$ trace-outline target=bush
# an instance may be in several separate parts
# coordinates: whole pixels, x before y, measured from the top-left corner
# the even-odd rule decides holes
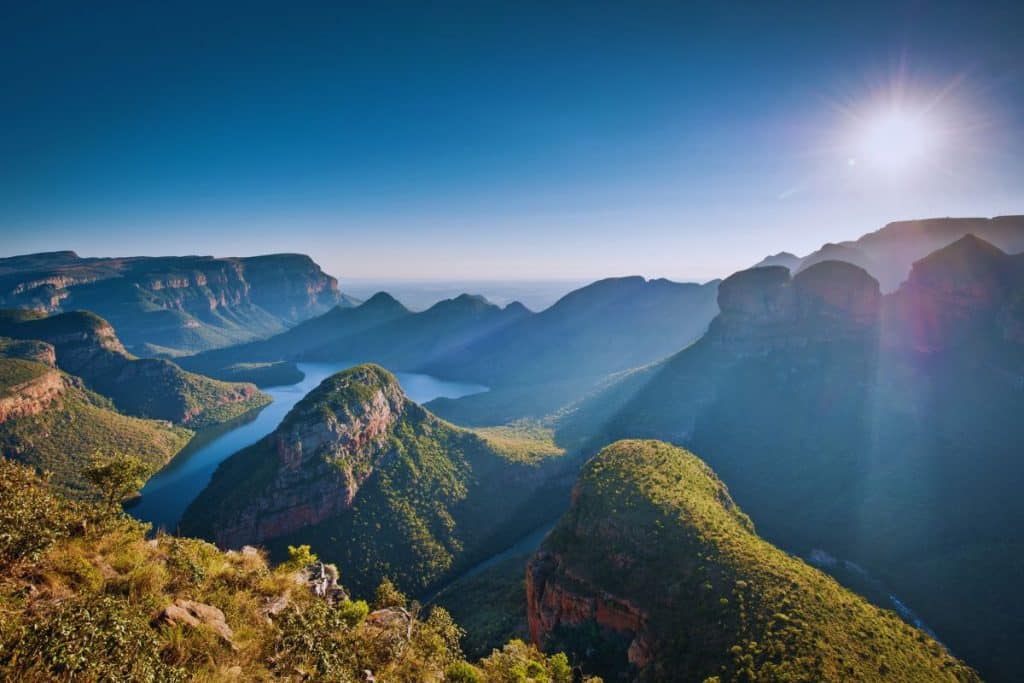
[[[53,612],[23,628],[14,642],[6,643],[0,653],[0,671],[9,668],[20,673],[22,679],[31,680],[45,679],[163,681],[185,681],[186,677],[183,671],[165,664],[159,659],[156,636],[144,617],[126,607],[125,603],[108,595],[61,603]]]

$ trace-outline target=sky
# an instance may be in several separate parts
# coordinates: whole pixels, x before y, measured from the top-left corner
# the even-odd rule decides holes
[[[72,248],[84,256],[306,252],[339,278],[486,280],[575,280],[629,274],[697,281],[727,275],[781,249],[804,254],[826,242],[855,238],[892,220],[949,215],[990,216],[1024,211],[1024,3],[807,3],[531,2],[447,3],[11,3],[0,27],[0,255]]]

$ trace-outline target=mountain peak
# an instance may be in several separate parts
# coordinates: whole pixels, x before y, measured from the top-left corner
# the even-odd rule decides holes
[[[352,310],[364,313],[397,314],[408,313],[409,309],[404,306],[400,301],[386,292],[378,292],[364,302],[353,308],[344,308],[338,310]]]
[[[972,234],[967,234],[951,244],[934,252],[914,263],[909,280],[916,284],[922,284],[942,282],[949,286],[964,286],[973,281],[983,278],[1001,278],[1010,260],[1007,254],[992,244]]]

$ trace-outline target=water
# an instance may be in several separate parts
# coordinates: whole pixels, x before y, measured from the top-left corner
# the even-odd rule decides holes
[[[149,480],[141,491],[141,498],[128,512],[138,519],[173,532],[186,508],[206,486],[218,465],[229,456],[254,443],[274,430],[294,405],[327,377],[355,363],[301,363],[297,365],[306,376],[298,384],[264,389],[274,399],[270,405],[217,427],[201,432],[160,471]],[[412,400],[421,403],[440,397],[455,398],[485,391],[486,387],[467,383],[446,381],[427,375],[412,373],[394,373],[403,389]]]

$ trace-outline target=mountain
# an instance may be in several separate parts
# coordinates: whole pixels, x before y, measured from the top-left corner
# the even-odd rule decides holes
[[[119,413],[108,400],[88,390],[81,380],[54,367],[54,348],[47,344],[0,339],[0,452],[4,457],[51,473],[54,484],[79,494],[83,492],[85,485],[82,474],[96,452],[108,454],[115,452],[131,453],[145,462],[153,473],[163,465],[188,442],[193,433],[163,421],[134,418]]]
[[[949,655],[939,643],[901,620],[895,613],[878,609],[816,569],[772,546],[756,534],[751,520],[737,507],[725,486],[703,462],[685,450],[657,441],[621,441],[607,447],[586,465],[573,492],[571,507],[545,540],[527,568],[528,617],[533,641],[549,647],[566,647],[607,680],[629,679],[650,681],[787,680],[840,681],[981,681],[975,672]]]
[[[893,222],[877,231],[865,235],[854,241],[830,243],[801,259],[785,252],[762,260],[755,267],[766,265],[782,265],[795,272],[825,260],[841,260],[860,266],[878,280],[883,292],[894,292],[907,277],[914,262],[970,234],[990,243],[1008,253],[1024,252],[1024,216],[1001,216],[993,218],[939,218]]]
[[[83,309],[94,311],[115,325],[129,349],[144,355],[174,355],[234,344],[275,333],[338,305],[352,305],[354,301],[339,292],[336,279],[325,274],[307,255],[281,254],[242,258],[216,258],[205,256],[107,258],[80,258],[73,252],[65,251],[0,258],[0,306],[25,308],[50,313]]]
[[[458,400],[439,399],[429,405],[443,417],[465,424],[501,424],[524,417],[542,417],[580,395],[610,373],[652,362],[699,338],[717,310],[715,299],[717,281],[702,285],[629,277],[603,280],[572,292],[544,311],[534,314],[516,302],[500,308],[479,297],[464,295],[437,303],[425,312],[412,313],[387,294],[380,293],[354,309],[336,309],[264,341],[203,353],[180,361],[188,368],[214,376],[227,377],[226,369],[241,362],[270,362],[282,360],[343,360],[380,363],[392,369],[421,372],[488,385],[492,391]]]
[[[385,582],[370,594],[351,596],[340,583],[337,568],[322,562],[307,548],[296,549],[287,562],[273,567],[256,548],[224,552],[200,540],[162,535],[147,538],[146,527],[108,508],[63,498],[29,469],[0,458],[0,590],[0,681],[170,681],[203,680],[280,681],[502,681],[521,680],[524,671],[537,683],[566,683],[572,676],[566,655],[545,656],[519,640],[506,643],[476,663],[467,662],[458,647],[460,628],[442,608],[423,609]]]
[[[542,417],[571,401],[610,374],[655,361],[699,338],[717,311],[715,300],[718,280],[703,285],[629,277],[600,280],[570,293],[539,314],[526,316],[497,335],[480,339],[457,353],[451,353],[425,366],[426,371],[445,377],[458,377],[490,386],[491,391],[472,398],[435,400],[430,406],[445,417],[466,424],[498,424],[525,417]]]
[[[51,346],[56,366],[68,374],[81,378],[89,389],[109,398],[120,411],[133,416],[165,420],[192,428],[199,428],[225,421],[267,404],[270,399],[251,384],[227,383],[184,371],[172,362],[160,359],[138,359],[126,351],[112,325],[95,314],[85,311],[76,311],[49,316],[24,309],[0,309],[0,336],[44,342]]]
[[[1024,503],[1019,494],[1024,475],[1018,448],[1024,441],[1024,305],[1024,257],[1008,255],[977,237],[967,236],[913,264],[907,280],[896,293],[880,296],[878,283],[859,267],[840,262],[821,262],[791,276],[782,267],[753,269],[734,274],[719,286],[720,313],[703,339],[662,362],[622,375],[566,413],[556,431],[557,444],[590,453],[621,438],[659,438],[699,452],[756,521],[767,539],[789,551],[853,571],[842,579],[869,586],[873,598],[890,606],[907,605],[957,653],[990,680],[1014,680],[1024,635],[1018,620],[1024,612],[1024,594],[1017,586],[1015,557],[1024,551]]]
[[[455,569],[500,549],[553,516],[557,503],[543,497],[544,483],[561,468],[560,452],[548,443],[492,432],[471,432],[446,423],[407,398],[394,377],[380,366],[362,365],[331,376],[298,403],[272,434],[222,463],[211,482],[187,510],[181,522],[182,532],[207,538],[226,548],[265,543],[277,555],[289,544],[310,543],[323,558],[336,563],[355,589],[370,589],[386,575],[405,590],[420,591],[437,583]]]

